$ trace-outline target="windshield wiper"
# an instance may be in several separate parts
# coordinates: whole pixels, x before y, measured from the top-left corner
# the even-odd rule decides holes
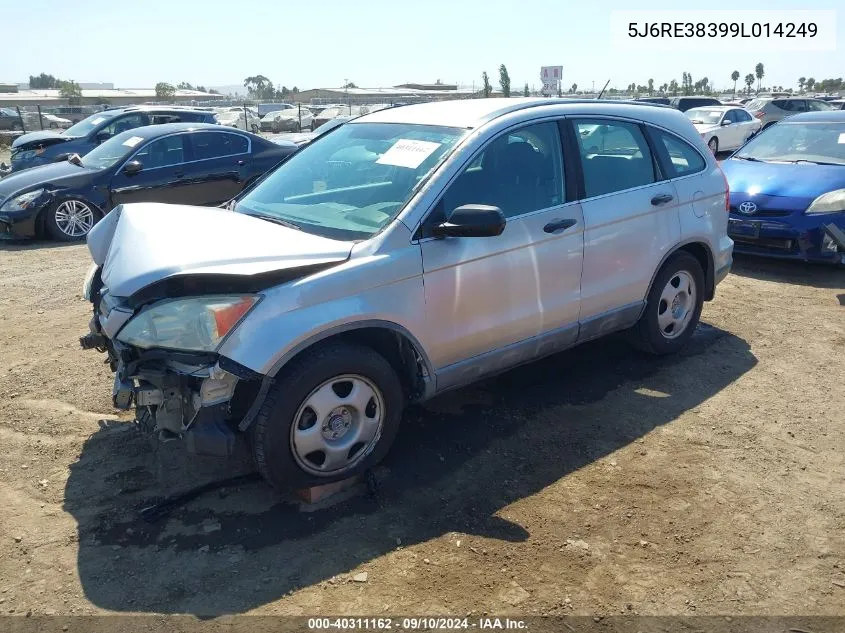
[[[692,120],[690,121],[694,124],[704,124],[705,122],[701,120]]]
[[[732,157],[733,158],[754,162],[767,162],[765,161],[751,156],[743,155],[737,155]]]
[[[792,161],[789,161],[796,164],[801,163],[821,165],[826,165],[841,166],[843,163],[836,163],[820,161],[816,161],[805,159],[799,159]]]
[[[255,213],[243,213],[246,215],[258,218],[290,228],[297,230],[302,230],[300,226],[294,223],[269,214]]]

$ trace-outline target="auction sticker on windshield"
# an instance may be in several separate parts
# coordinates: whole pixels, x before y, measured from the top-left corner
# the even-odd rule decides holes
[[[375,162],[380,164],[403,167],[415,169],[442,144],[417,140],[403,139],[399,139]]]
[[[840,133],[838,137],[838,144],[845,144],[845,133]]]
[[[142,141],[143,141],[143,137],[133,136],[123,142],[122,145],[126,146],[131,148],[134,147]]]

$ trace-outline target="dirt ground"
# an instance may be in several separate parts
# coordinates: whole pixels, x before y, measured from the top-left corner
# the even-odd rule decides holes
[[[79,351],[77,339],[86,329],[90,309],[79,294],[89,259],[84,246],[0,245],[0,577],[0,612],[13,614],[182,613],[210,616],[241,613],[308,615],[563,614],[845,614],[845,273],[818,267],[741,259],[704,311],[703,322],[684,355],[660,360],[637,353],[612,337],[516,370],[409,411],[373,494],[358,495],[333,507],[309,512],[256,481],[221,489],[179,506],[157,522],[144,522],[137,512],[165,494],[245,471],[247,462],[185,459],[176,443],[157,446],[141,436],[110,404],[111,376],[99,353]]]

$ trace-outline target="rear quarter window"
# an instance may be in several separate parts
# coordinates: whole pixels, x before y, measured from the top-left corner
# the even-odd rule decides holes
[[[663,148],[665,148],[671,168],[674,173],[670,176],[675,177],[685,176],[703,171],[706,166],[706,162],[699,152],[688,143],[680,138],[661,130],[651,129],[652,134],[657,136]]]

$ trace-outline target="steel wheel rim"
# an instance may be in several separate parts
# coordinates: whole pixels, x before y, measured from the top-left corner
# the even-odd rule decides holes
[[[380,439],[384,423],[384,398],[380,390],[370,379],[357,374],[344,374],[326,380],[309,393],[297,410],[290,431],[290,445],[293,456],[299,467],[309,474],[322,477],[341,475],[351,470],[372,451]]]
[[[657,321],[662,336],[667,339],[673,339],[682,335],[687,329],[695,311],[697,290],[692,276],[689,272],[681,270],[677,272],[669,279],[660,296],[657,309]]]
[[[63,202],[56,208],[55,214],[55,221],[57,226],[62,233],[70,237],[81,237],[87,234],[93,226],[94,222],[94,215],[92,209],[86,204],[78,200],[68,200]]]

